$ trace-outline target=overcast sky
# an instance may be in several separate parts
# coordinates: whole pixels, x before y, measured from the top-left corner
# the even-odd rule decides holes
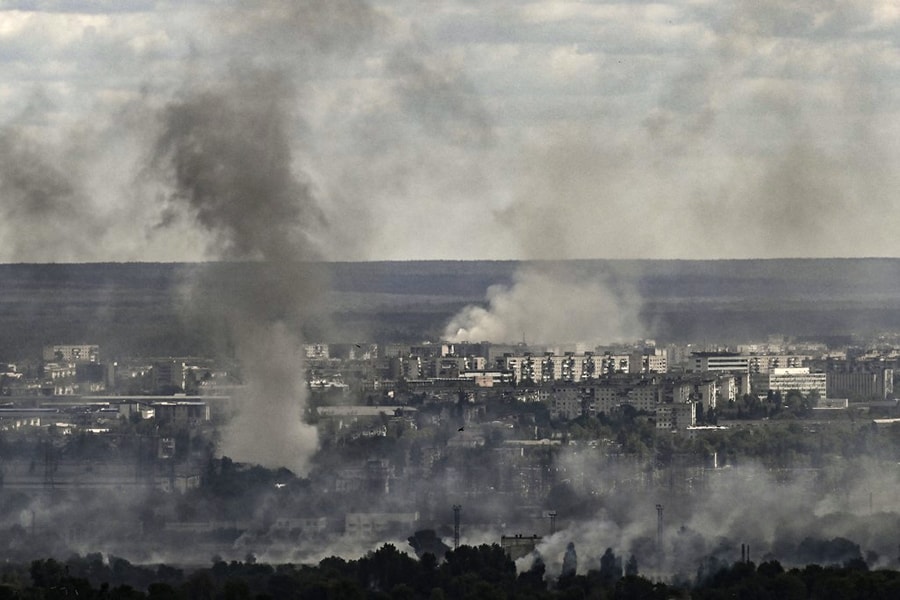
[[[254,1],[5,1],[0,6],[0,261],[190,260],[271,257],[260,237],[275,229],[273,245],[293,236],[305,240],[280,247],[329,260],[568,258],[725,258],[900,255],[896,211],[900,184],[900,5],[893,0],[678,0],[658,2],[371,1],[346,0]],[[229,193],[255,176],[270,180],[270,170],[279,183],[274,191],[261,184]]]

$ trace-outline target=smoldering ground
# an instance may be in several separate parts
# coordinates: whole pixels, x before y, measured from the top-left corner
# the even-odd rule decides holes
[[[672,490],[666,483],[668,476],[648,487],[633,488],[634,470],[622,470],[609,464],[586,462],[563,456],[559,464],[567,464],[571,474],[577,469],[585,479],[574,496],[597,511],[592,517],[576,516],[568,520],[560,511],[558,532],[545,538],[538,548],[550,578],[559,575],[567,543],[574,542],[579,558],[579,573],[598,568],[605,549],[610,547],[623,563],[634,554],[642,572],[664,577],[678,576],[691,581],[710,559],[726,565],[741,559],[742,544],[750,549],[749,559],[757,563],[775,559],[786,565],[841,564],[853,559],[865,560],[873,567],[893,567],[897,563],[895,539],[888,533],[900,518],[891,490],[897,484],[898,472],[894,466],[859,458],[815,472],[799,469],[788,474],[751,463],[705,471],[702,476],[694,478],[693,489]],[[662,506],[662,548],[657,545],[658,505]],[[519,560],[520,569],[530,568],[530,557]],[[600,498],[591,491],[595,488],[609,489]]]
[[[406,552],[412,550],[403,541],[417,529],[431,528],[452,545],[453,504],[461,505],[461,544],[497,543],[502,535],[543,536],[539,549],[549,578],[557,577],[567,543],[573,542],[578,553],[580,574],[597,567],[607,547],[624,561],[634,554],[642,574],[691,579],[710,558],[727,563],[740,559],[741,544],[749,545],[753,562],[775,559],[787,565],[841,563],[860,558],[873,567],[896,566],[894,531],[900,522],[894,491],[900,474],[890,457],[827,455],[815,469],[798,459],[796,468],[765,467],[739,456],[717,468],[698,455],[668,466],[657,465],[653,457],[618,453],[608,444],[535,447],[526,472],[509,459],[511,451],[494,438],[492,447],[445,447],[436,463],[427,468],[414,448],[426,442],[411,431],[397,438],[373,438],[326,448],[307,479],[298,479],[288,472],[236,466],[228,460],[208,467],[209,487],[177,496],[138,485],[137,464],[94,465],[92,476],[115,475],[128,486],[110,498],[109,487],[55,486],[40,475],[47,465],[32,465],[33,492],[15,491],[9,484],[1,491],[7,551],[17,556],[56,556],[99,551],[143,562],[205,564],[212,555],[239,561],[249,554],[270,562],[312,562],[331,555],[360,556],[388,540]],[[418,515],[379,534],[357,535],[342,531],[346,513]],[[358,489],[340,490],[333,485],[337,476],[356,477],[376,455],[381,479],[363,478]],[[320,519],[326,524],[320,532],[278,524],[282,517]],[[188,534],[177,525],[205,525],[222,530]],[[663,506],[662,552],[657,545],[657,503]],[[547,511],[555,511],[556,533],[551,534]],[[7,485],[15,479],[9,463],[4,464]],[[455,422],[446,424],[450,436],[459,435]],[[66,470],[86,469],[83,463],[71,463]],[[29,471],[27,459],[19,462],[22,472]],[[492,439],[488,426],[481,433]],[[442,447],[436,439],[426,445]]]

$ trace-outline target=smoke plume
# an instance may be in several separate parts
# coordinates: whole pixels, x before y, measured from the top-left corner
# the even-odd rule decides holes
[[[531,263],[516,270],[511,286],[495,285],[487,290],[487,307],[470,305],[455,315],[445,328],[444,338],[454,342],[473,341],[513,342],[524,338],[538,342],[585,343],[594,345],[640,337],[638,313],[640,308],[639,296],[628,286],[618,285],[606,274],[584,274],[558,263]]]
[[[208,85],[189,81],[180,96],[163,110],[154,163],[172,185],[166,202],[168,220],[194,222],[208,234],[210,255],[222,259],[260,262],[253,281],[233,281],[226,293],[218,294],[189,289],[189,299],[205,298],[199,308],[224,316],[246,385],[239,412],[223,435],[220,451],[236,459],[305,473],[317,448],[316,429],[302,422],[307,399],[302,329],[317,306],[328,283],[312,263],[323,258],[321,250],[337,230],[329,228],[323,197],[341,197],[332,189],[318,190],[309,169],[317,149],[307,138],[316,125],[302,89],[323,72],[352,67],[355,53],[387,25],[385,19],[364,2],[349,0],[327,3],[314,0],[296,3],[237,3],[209,16],[225,31],[232,62],[219,80],[204,73]]]
[[[599,567],[599,559],[607,547],[624,559],[635,554],[642,573],[666,577],[676,574],[691,581],[702,564],[711,558],[727,565],[739,560],[741,543],[749,544],[752,550],[751,560],[756,563],[776,559],[789,566],[842,563],[827,554],[836,545],[829,540],[851,540],[875,567],[893,564],[896,545],[890,536],[884,535],[885,523],[895,523],[898,518],[890,491],[896,483],[896,475],[865,459],[854,459],[844,466],[828,467],[815,474],[794,471],[789,478],[755,464],[706,471],[702,477],[694,477],[692,491],[673,489],[664,482],[638,490],[629,486],[627,471],[599,461],[575,461],[564,455],[558,464],[576,469],[584,479],[582,483],[571,482],[579,511],[591,506],[597,511],[593,517],[571,515],[574,509],[559,512],[563,529],[543,539],[538,549],[547,564],[547,575],[555,577],[563,568],[562,561],[567,544],[573,541],[579,554],[579,574]],[[657,548],[657,502],[664,506],[662,549]],[[830,476],[845,477],[840,488],[825,491],[822,484]],[[519,568],[528,569],[529,561],[523,558]],[[671,478],[686,486],[680,475]],[[601,503],[590,498],[603,497]]]
[[[321,282],[307,279],[310,271],[298,271],[297,264],[318,258],[309,237],[321,221],[311,187],[295,175],[287,132],[290,126],[289,106],[294,97],[289,80],[278,72],[248,70],[219,86],[190,93],[166,108],[157,149],[156,166],[171,179],[172,191],[168,199],[173,211],[184,211],[212,236],[213,254],[223,258],[258,261],[270,276],[262,280],[268,284],[258,289],[253,281],[237,282],[233,291],[215,298],[216,305],[202,308],[224,314],[244,376],[246,385],[239,412],[222,437],[221,451],[237,460],[254,462],[271,467],[286,466],[303,474],[317,446],[315,428],[302,422],[306,398],[300,328],[302,316],[321,289]]]
[[[38,257],[46,260],[59,259],[58,250],[50,240],[57,236],[66,237],[65,228],[76,227],[85,232],[76,245],[69,247],[67,256],[74,257],[95,254],[91,246],[102,233],[102,228],[93,220],[83,192],[74,182],[77,178],[74,166],[63,156],[54,156],[46,146],[16,128],[8,127],[0,131],[0,195],[4,200],[0,209],[0,220],[32,232],[32,235],[17,235],[11,231],[4,238],[5,252],[14,259],[21,257]]]
[[[289,81],[281,73],[249,70],[235,73],[233,81],[221,86],[195,92],[171,104],[165,112],[158,159],[171,166],[175,189],[169,201],[176,205],[184,205],[200,226],[213,233],[217,254],[223,258],[260,259],[280,262],[315,258],[309,238],[318,210],[308,184],[298,179],[292,169],[292,155],[287,134],[290,127],[289,107],[294,98]]]

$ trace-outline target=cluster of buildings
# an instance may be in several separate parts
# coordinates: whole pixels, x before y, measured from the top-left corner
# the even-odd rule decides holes
[[[361,386],[367,391],[388,394],[392,400],[399,391],[437,394],[440,389],[481,389],[510,390],[523,401],[540,401],[547,406],[553,419],[562,421],[604,413],[609,415],[627,407],[653,415],[659,429],[684,429],[694,427],[713,411],[748,396],[764,399],[799,393],[811,406],[822,409],[845,408],[854,403],[893,401],[894,368],[900,357],[892,352],[862,354],[851,351],[836,354],[814,344],[798,349],[745,347],[737,350],[701,350],[683,346],[658,347],[650,340],[630,347],[583,349],[542,348],[487,343],[391,345],[370,351],[380,368],[371,369]],[[328,345],[318,344],[310,364],[321,374],[329,363],[335,372],[346,372],[348,362],[328,357]]]
[[[366,538],[418,526],[446,510],[448,489],[473,508],[483,497],[499,498],[522,509],[526,523],[542,518],[532,514],[562,479],[578,491],[591,494],[647,485],[643,478],[658,476],[615,440],[576,441],[564,434],[570,421],[632,412],[661,431],[691,434],[711,425],[710,414],[748,397],[764,399],[798,393],[823,409],[894,402],[893,378],[900,356],[891,351],[834,353],[822,348],[699,348],[687,346],[659,346],[648,339],[629,347],[561,348],[498,344],[310,344],[296,368],[306,369],[311,402],[310,415],[318,427],[320,442],[338,450],[341,446],[378,447],[381,437],[407,441],[401,454],[336,463],[316,475],[316,489],[330,498],[350,499],[338,516],[276,514],[265,533],[290,538],[332,535]],[[23,430],[49,426],[66,434],[81,431],[108,433],[120,444],[111,422],[137,425],[152,417],[159,426],[173,425],[172,431],[209,432],[232,414],[241,386],[210,360],[191,358],[150,358],[133,361],[109,360],[96,345],[56,345],[45,348],[40,365],[6,365],[1,374],[0,428]],[[168,432],[138,440],[135,461],[67,461],[64,453],[46,452],[40,465],[25,456],[2,464],[6,487],[26,490],[68,486],[117,488],[151,485],[174,492],[199,486],[205,464],[193,459],[189,450],[193,434],[177,439]],[[223,528],[252,533],[259,523],[170,520],[164,532],[215,536]],[[679,457],[684,472],[702,471],[705,457]],[[606,478],[592,478],[586,464],[600,456]],[[564,446],[569,459],[564,466],[553,462],[554,448]],[[361,498],[372,505],[370,513],[350,501]],[[513,405],[507,413],[495,408],[499,405]],[[415,498],[415,507],[397,500]],[[528,545],[514,537],[510,546]]]
[[[129,361],[115,360],[102,356],[100,346],[89,344],[55,344],[44,347],[41,361],[37,363],[11,364],[0,365],[0,396],[24,397],[29,396],[78,396],[102,394],[116,394],[170,395],[178,393],[197,394],[204,379],[212,378],[214,371],[211,360],[206,359],[169,357],[149,357]]]
[[[659,347],[650,339],[628,347],[558,348],[488,343],[360,344],[308,344],[306,351],[307,382],[314,393],[332,394],[324,404],[402,404],[408,394],[432,394],[463,389],[512,394],[523,402],[543,402],[554,420],[563,421],[632,409],[653,415],[657,428],[679,430],[696,426],[709,412],[749,395],[763,398],[797,392],[822,408],[846,407],[855,402],[892,402],[894,369],[900,358],[893,350],[832,352],[814,345],[797,348],[763,346],[705,350],[684,345]],[[227,397],[231,395],[211,360],[166,357],[127,363],[104,359],[97,344],[57,344],[44,347],[42,364],[23,370],[8,364],[0,375],[0,395],[19,398],[53,398],[52,408],[60,411],[69,397],[69,408],[89,406],[130,416],[135,410],[176,421],[209,420],[210,410],[228,406]],[[24,414],[29,411],[12,406],[8,415],[0,414],[0,422],[18,425],[54,419],[62,424],[65,414]],[[49,410],[46,404],[35,403],[31,410]]]

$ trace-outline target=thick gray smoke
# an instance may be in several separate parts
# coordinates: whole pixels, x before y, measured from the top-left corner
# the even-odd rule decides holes
[[[189,81],[177,99],[164,109],[154,164],[171,185],[161,229],[180,223],[197,223],[204,232],[210,257],[262,262],[266,285],[249,282],[213,299],[214,305],[199,308],[225,315],[247,385],[243,408],[223,438],[221,450],[235,459],[305,471],[316,447],[315,430],[301,422],[306,399],[301,330],[327,286],[307,263],[336,255],[336,243],[359,244],[364,235],[354,220],[366,221],[364,196],[375,194],[383,185],[370,186],[375,179],[399,186],[409,177],[395,171],[382,179],[365,164],[346,171],[330,172],[329,153],[343,151],[343,147],[329,148],[328,139],[360,144],[383,142],[395,148],[405,147],[404,139],[384,140],[389,131],[404,130],[387,123],[361,131],[336,126],[331,111],[325,124],[312,107],[310,82],[323,72],[360,68],[356,61],[361,49],[381,48],[374,38],[389,38],[394,25],[389,19],[358,0],[327,1],[240,3],[212,16],[228,33],[232,62],[218,79],[205,75],[199,82]],[[437,138],[456,130],[464,138],[449,145],[484,144],[484,118],[456,78],[427,65],[409,48],[402,46],[389,52],[384,68],[395,81],[390,92],[405,114]],[[390,153],[390,170],[403,160]],[[203,297],[194,290],[189,297]]]
[[[472,203],[471,219],[478,219],[471,184],[485,185],[473,148],[488,149],[493,139],[489,119],[461,70],[431,51],[407,23],[360,0],[237,1],[213,4],[188,4],[150,10],[137,6],[111,17],[42,7],[9,13],[11,30],[27,39],[51,31],[43,46],[85,63],[97,59],[88,52],[98,30],[107,44],[99,54],[121,57],[107,69],[79,68],[105,77],[80,81],[77,93],[34,92],[39,101],[12,116],[0,136],[0,231],[6,260],[215,260],[258,261],[265,285],[234,283],[225,293],[208,293],[209,282],[201,275],[184,289],[189,318],[206,321],[222,314],[251,391],[242,419],[283,411],[292,424],[304,401],[300,330],[327,284],[303,264],[323,259],[357,258],[397,250],[398,233],[414,225],[451,235],[434,206],[440,202]],[[282,438],[306,437],[292,442],[259,435],[269,424],[237,422],[222,451],[233,453],[239,431],[246,431],[247,440],[269,439],[293,468],[303,469],[312,429],[285,432]],[[401,198],[424,195],[437,199],[394,215],[383,228],[373,223]],[[111,34],[111,22],[136,31],[133,36]],[[92,98],[96,105],[78,106],[74,98]],[[264,365],[267,343],[275,356]],[[263,464],[275,464],[270,451]]]
[[[294,99],[290,82],[278,72],[249,71],[233,73],[233,81],[210,89],[192,92],[185,99],[172,103],[166,110],[159,145],[160,158],[171,166],[175,189],[170,199],[177,206],[184,205],[200,225],[214,234],[217,254],[224,258],[259,259],[274,261],[293,261],[317,258],[308,237],[318,218],[318,210],[308,184],[298,179],[294,172],[288,134],[291,124],[289,109]]]
[[[285,466],[304,474],[317,445],[315,428],[302,422],[307,394],[304,375],[301,324],[324,284],[310,277],[311,270],[298,270],[297,265],[320,258],[311,238],[325,226],[310,184],[298,177],[290,140],[296,96],[292,79],[280,69],[232,68],[226,81],[201,89],[191,89],[165,109],[155,165],[169,177],[173,188],[168,200],[173,214],[183,213],[209,232],[214,255],[226,259],[260,261],[269,276],[259,289],[259,279],[235,285],[235,292],[213,299],[217,305],[204,307],[225,315],[246,384],[239,411],[223,436],[221,452],[236,459],[274,467]]]
[[[218,305],[201,308],[224,313],[246,381],[246,396],[239,398],[242,407],[222,438],[221,451],[230,457],[273,467],[285,466],[304,474],[317,445],[315,428],[302,421],[306,401],[300,319],[321,287],[320,282],[304,280],[294,265],[318,258],[308,237],[321,222],[309,185],[295,177],[287,131],[290,126],[288,109],[293,98],[290,83],[277,73],[249,71],[216,88],[194,92],[167,107],[158,147],[157,166],[171,177],[173,190],[169,200],[173,210],[184,210],[212,235],[216,255],[229,259],[259,260],[273,275],[266,286],[256,290],[257,280],[236,285],[236,292],[214,299]]]
[[[204,296],[213,303],[200,308],[224,314],[246,386],[237,414],[224,433],[220,449],[225,454],[239,460],[306,473],[317,446],[316,428],[303,422],[307,396],[301,326],[327,284],[302,265],[321,258],[314,240],[326,225],[309,179],[300,175],[293,140],[298,127],[296,77],[297,69],[308,68],[317,52],[340,52],[356,44],[347,34],[352,31],[365,37],[374,17],[364,3],[349,1],[326,5],[318,2],[278,3],[238,6],[220,15],[220,25],[233,28],[235,65],[230,66],[225,77],[210,85],[188,85],[182,96],[164,109],[155,163],[172,184],[168,204],[171,218],[193,220],[209,234],[213,257],[258,261],[265,277],[235,284],[230,293],[215,297]],[[191,290],[191,297],[201,297],[197,290]],[[291,67],[291,61],[300,61],[300,67]]]
[[[4,236],[5,252],[12,257],[30,257],[34,260],[55,260],[94,255],[94,245],[103,232],[102,226],[92,218],[90,207],[82,190],[74,182],[78,179],[76,167],[65,156],[54,156],[50,149],[16,128],[8,127],[0,131],[0,195],[4,199],[0,207],[0,221],[11,222],[34,234]],[[68,237],[65,230],[72,226],[85,232],[68,251],[66,256],[60,256],[58,247],[49,241],[56,236]]]

